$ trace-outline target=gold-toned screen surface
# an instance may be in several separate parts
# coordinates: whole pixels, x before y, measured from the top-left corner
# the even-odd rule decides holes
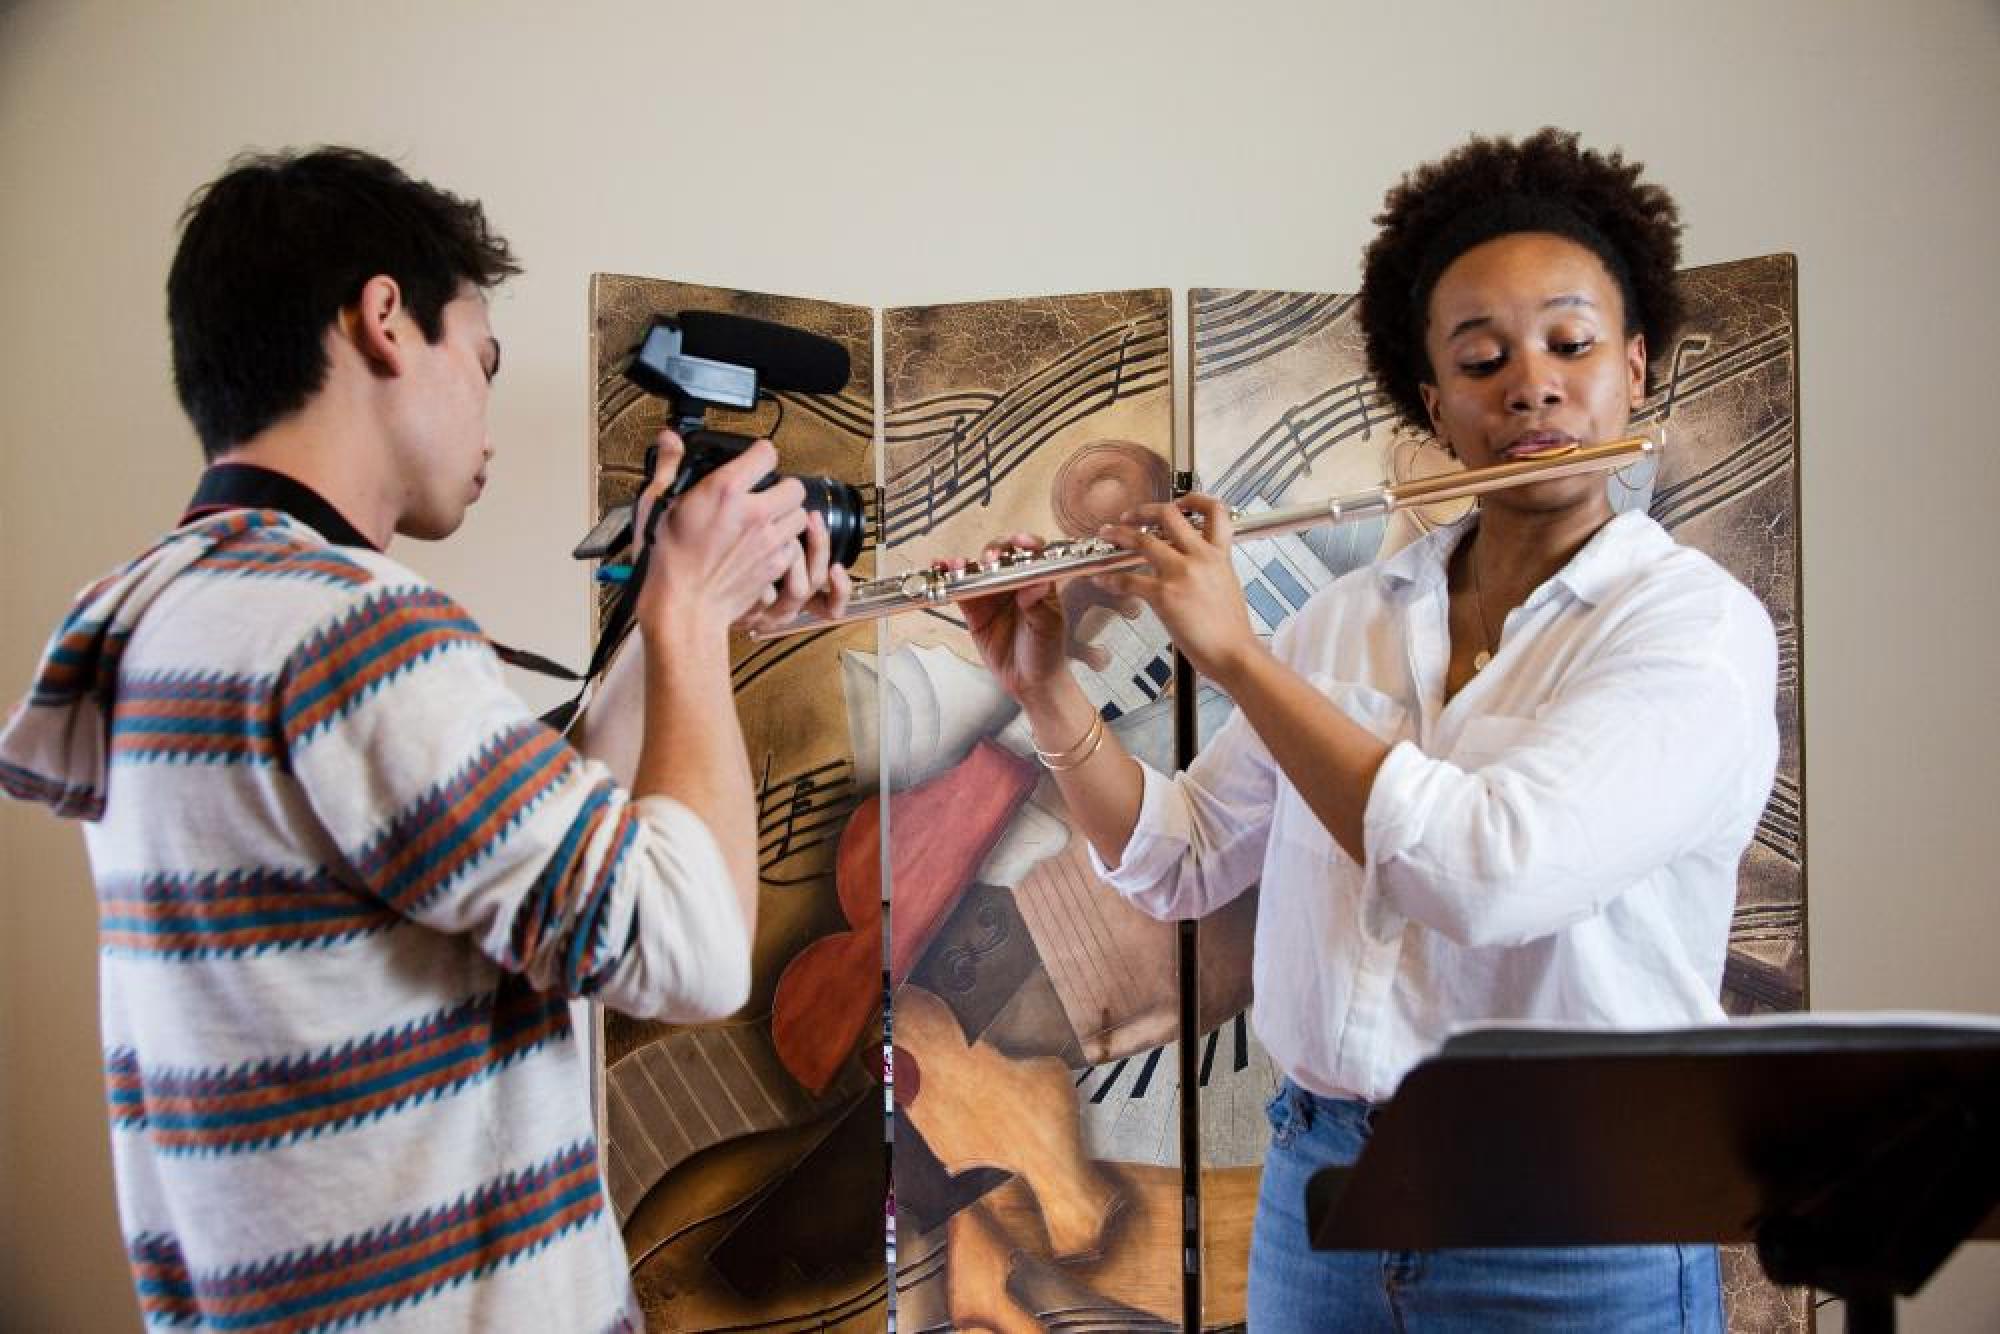
[[[859,1011],[839,1047],[810,1069],[794,1035],[819,1028],[809,1007],[779,985],[790,963],[818,940],[853,933],[837,868],[839,840],[872,788],[860,777],[837,662],[844,646],[873,638],[867,628],[847,627],[762,645],[739,635],[732,644],[733,683],[760,801],[760,897],[751,1000],[725,1024],[682,1027],[606,1015],[603,1031],[606,1174],[632,1259],[635,1286],[652,1328],[880,1331],[887,1326],[887,1282],[883,1262],[884,1164],[878,980],[849,1007]],[[600,512],[635,495],[645,449],[666,422],[666,406],[623,378],[628,354],[655,315],[703,309],[773,321],[833,338],[849,353],[851,376],[839,394],[779,394],[784,414],[774,436],[784,472],[835,477],[873,495],[873,319],[868,309],[620,275],[597,275],[592,284],[593,363],[596,373],[596,478]],[[713,412],[708,426],[748,435],[771,433],[778,406],[766,403],[751,413]],[[879,934],[855,951],[868,980],[880,977]],[[860,885],[861,898],[878,901],[879,888]]]
[[[898,617],[885,628],[881,663],[893,894],[891,969],[895,992],[899,1324],[908,1330],[1069,1328],[1178,1329],[1182,1301],[1175,1039],[1179,1027],[1175,928],[1144,918],[1096,878],[1053,784],[1034,762],[1025,722],[980,666],[956,607]],[[1170,494],[1169,295],[1160,290],[890,310],[884,314],[884,571],[912,570],[938,558],[971,557],[1007,534],[1082,537],[1134,505]],[[1064,592],[1079,680],[1126,744],[1171,769],[1170,656],[1158,621],[1076,582]]]

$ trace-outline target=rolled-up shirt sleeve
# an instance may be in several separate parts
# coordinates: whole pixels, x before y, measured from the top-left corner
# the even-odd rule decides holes
[[[721,1017],[737,1010],[749,999],[751,952],[746,923],[722,852],[707,824],[690,807],[658,794],[635,798],[631,804],[643,829],[629,854],[633,863],[615,885],[607,912],[629,922],[629,944],[601,980],[594,997],[622,1010],[655,1018],[689,1020]]]
[[[1531,718],[1478,718],[1448,758],[1433,758],[1406,740],[1394,746],[1377,772],[1364,815],[1368,894],[1382,896],[1372,911],[1388,910],[1470,946],[1514,944],[1549,935],[1587,916],[1649,872],[1723,835],[1723,842],[1748,832],[1717,827],[1731,809],[1756,809],[1745,790],[1768,791],[1778,752],[1774,712],[1775,644],[1768,618],[1747,596],[1697,613],[1656,616],[1633,628],[1627,643],[1577,674]]]
[[[1138,820],[1115,870],[1107,868],[1093,847],[1092,866],[1104,880],[1146,914],[1161,919],[1197,918],[1216,911],[1258,880],[1272,819],[1278,771],[1270,754],[1240,714],[1232,714],[1186,772],[1171,780],[1142,762],[1144,788]]]

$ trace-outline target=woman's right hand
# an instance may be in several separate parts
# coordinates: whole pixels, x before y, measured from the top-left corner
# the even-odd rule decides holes
[[[1047,694],[1069,677],[1065,621],[1057,584],[1051,580],[980,597],[968,598],[958,604],[985,663],[1004,689],[1018,703],[1026,703],[1033,697]],[[1031,535],[1021,534],[1009,538],[1004,546],[991,546],[982,553],[981,564],[990,564],[1004,547],[1039,551],[1042,541]]]

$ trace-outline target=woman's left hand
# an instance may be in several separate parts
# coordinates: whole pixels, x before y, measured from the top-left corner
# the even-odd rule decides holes
[[[1229,557],[1233,530],[1228,506],[1214,497],[1194,492],[1174,502],[1150,503],[1126,515],[1124,524],[1109,526],[1099,535],[1116,546],[1137,552],[1148,561],[1148,568],[1096,576],[1094,581],[1111,592],[1144,599],[1167,628],[1175,644],[1201,674],[1226,689],[1240,667],[1262,649],[1251,626],[1243,593]],[[1203,525],[1197,529],[1187,514],[1199,515]],[[1156,533],[1141,532],[1138,525],[1154,525]]]

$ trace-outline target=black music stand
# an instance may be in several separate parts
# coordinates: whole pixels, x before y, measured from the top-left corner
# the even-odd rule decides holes
[[[1372,1138],[1356,1165],[1317,1172],[1307,1187],[1307,1215],[1316,1249],[1414,1250],[1470,1246],[1753,1242],[1772,1281],[1816,1287],[1846,1299],[1854,1334],[1894,1327],[1894,1297],[1914,1294],[1963,1239],[2000,1239],[2000,1022],[1942,1017],[1788,1017],[1701,1029],[1635,1034],[1493,1026],[1457,1036],[1409,1075],[1378,1117]]]

